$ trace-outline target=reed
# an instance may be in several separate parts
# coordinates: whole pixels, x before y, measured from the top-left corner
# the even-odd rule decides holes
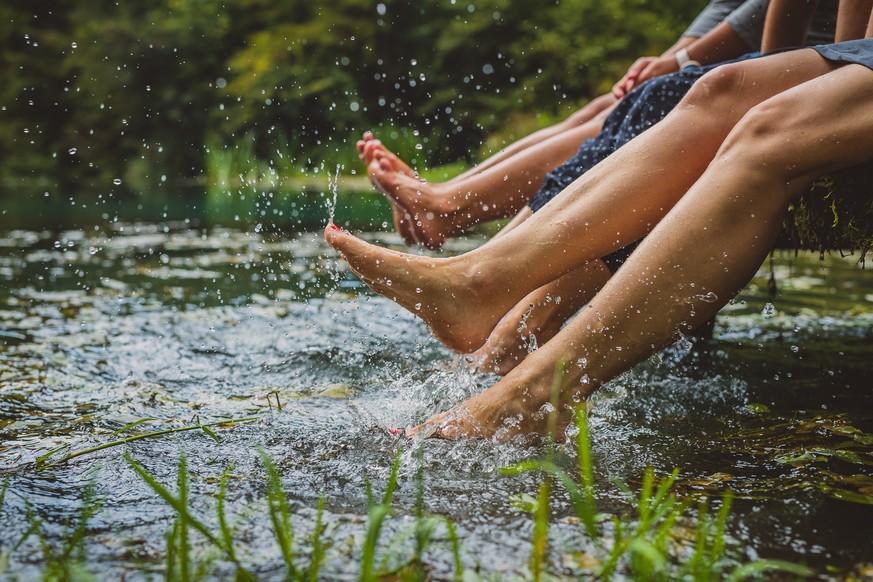
[[[165,429],[131,436],[69,453],[57,460],[48,462],[50,458],[68,447],[67,445],[54,449],[37,458],[36,462],[39,467],[46,468],[61,464],[78,457],[144,439],[150,439],[171,434],[199,430],[203,432],[217,443],[221,441],[211,427],[232,427],[237,424],[257,421],[260,417],[245,417],[247,418],[230,419],[169,429]],[[131,429],[141,424],[156,419],[140,419],[112,433],[113,436]]]
[[[711,509],[709,499],[680,498],[672,491],[679,471],[658,477],[651,467],[644,472],[638,493],[617,482],[629,502],[628,515],[608,515],[598,512],[594,484],[595,471],[586,412],[582,407],[576,412],[576,465],[567,470],[556,462],[556,444],[549,445],[544,458],[522,462],[503,470],[508,474],[538,472],[544,476],[535,497],[527,497],[533,525],[528,577],[536,581],[563,577],[549,548],[552,499],[560,487],[566,491],[585,538],[591,543],[584,548],[586,560],[573,575],[606,580],[617,578],[635,580],[740,580],[774,572],[801,578],[813,574],[808,568],[787,562],[760,560],[742,565],[731,551],[727,530],[732,502],[730,491],[721,498],[717,512]],[[229,567],[237,581],[256,581],[255,569],[262,565],[244,563],[233,526],[227,516],[229,487],[233,473],[233,464],[223,470],[215,497],[215,518],[196,516],[190,507],[191,496],[187,458],[183,453],[179,459],[174,493],[128,454],[123,457],[138,476],[176,515],[165,536],[164,569],[165,580],[186,582],[224,575]],[[448,541],[454,562],[454,580],[467,579],[461,557],[462,547],[454,525],[445,517],[428,515],[424,508],[424,473],[420,455],[415,476],[416,495],[413,526],[395,534],[394,540],[414,546],[410,556],[385,541],[387,520],[397,511],[394,500],[398,487],[402,451],[396,452],[383,493],[377,496],[367,480],[367,523],[358,556],[360,581],[433,579],[425,555],[440,535]],[[258,451],[266,474],[265,500],[270,529],[284,567],[284,580],[313,582],[330,576],[324,569],[332,542],[324,523],[325,499],[318,500],[314,527],[306,537],[295,537],[294,514],[282,484],[281,473],[265,451]],[[101,507],[91,484],[83,492],[80,510],[68,523],[61,540],[50,542],[42,521],[29,510],[29,529],[8,547],[0,546],[0,574],[8,573],[8,560],[30,536],[36,536],[42,549],[44,578],[54,580],[90,580],[86,550],[88,522]],[[8,479],[0,488],[0,511],[6,498]],[[676,532],[681,527],[693,534],[682,539]],[[185,427],[189,431],[219,423]],[[172,432],[160,431],[139,437]]]
[[[693,503],[693,498],[679,499],[671,490],[678,476],[678,469],[674,469],[669,476],[658,479],[650,466],[645,470],[638,495],[623,483],[616,483],[627,498],[632,510],[629,516],[608,516],[597,513],[593,485],[594,468],[591,454],[587,412],[583,406],[576,410],[578,472],[579,482],[551,459],[525,461],[504,469],[508,475],[535,471],[545,476],[531,511],[534,521],[534,535],[530,565],[531,577],[536,581],[544,577],[543,565],[546,561],[547,530],[550,517],[547,492],[551,483],[560,484],[566,491],[585,534],[592,543],[593,552],[588,561],[597,565],[583,574],[598,579],[610,580],[617,576],[634,580],[740,580],[767,572],[779,572],[800,577],[809,576],[814,573],[804,566],[773,560],[759,560],[738,566],[728,553],[727,526],[733,494],[729,492],[721,498],[721,506],[714,518],[709,515],[707,499],[700,501],[696,520],[688,513]],[[674,531],[680,522],[692,525],[694,544],[690,547],[683,547]],[[608,521],[612,528],[607,536],[603,524]]]

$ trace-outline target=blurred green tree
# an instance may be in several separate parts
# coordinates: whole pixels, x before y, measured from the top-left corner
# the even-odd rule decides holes
[[[670,44],[705,2],[701,0],[542,0],[534,3],[517,0],[336,0],[332,2],[245,0],[158,0],[142,3],[101,0],[59,0],[50,5],[13,0],[0,6],[0,69],[6,82],[0,89],[0,154],[3,158],[0,181],[6,193],[40,184],[66,191],[113,188],[117,179],[140,191],[171,190],[202,179],[206,143],[232,149],[242,144],[258,158],[270,160],[277,150],[290,154],[296,167],[306,169],[334,159],[354,160],[353,142],[363,130],[376,127],[394,134],[404,131],[422,145],[419,162],[433,164],[476,155],[487,133],[505,131],[512,116],[554,116],[607,89],[637,55],[659,52]]]

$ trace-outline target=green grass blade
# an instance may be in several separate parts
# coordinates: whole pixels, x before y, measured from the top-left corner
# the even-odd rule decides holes
[[[174,498],[172,494],[138,463],[129,455],[125,455],[124,458],[153,491],[175,510],[178,515],[182,518],[186,526],[192,526],[216,547],[226,551],[221,541],[213,535],[207,527],[201,522],[191,515],[186,506],[182,505],[178,499]]]
[[[586,496],[568,473],[550,461],[529,460],[501,469],[501,473],[511,475],[534,471],[540,471],[548,474],[559,481],[569,495],[577,515],[585,528],[586,532],[593,541],[598,542],[600,536],[597,526],[596,508],[591,497]]]
[[[613,546],[607,559],[601,567],[597,574],[597,578],[607,580],[611,578],[617,567],[620,559],[626,550],[626,544],[622,522],[617,517],[613,517],[612,520],[614,528],[614,535]]]
[[[550,506],[549,502],[550,496],[550,488],[549,481],[545,480],[540,486],[537,497],[537,503],[534,518],[535,517],[532,545],[532,552],[530,560],[530,569],[534,582],[540,582],[547,557],[547,546]]]
[[[59,452],[63,450],[68,449],[71,445],[67,443],[50,450],[46,453],[36,458],[36,464],[39,465],[43,464],[45,461],[47,459]]]
[[[188,482],[187,461],[186,457],[183,453],[180,457],[177,477],[178,505],[185,511],[179,512],[178,522],[179,524],[179,554],[180,576],[183,581],[187,581],[191,579],[190,572],[190,550],[188,530],[188,521],[185,516],[188,512]]]
[[[596,505],[594,494],[593,463],[587,411],[583,404],[576,409],[577,429],[577,450],[579,470],[579,476],[582,487],[581,501],[577,504],[577,514],[584,526],[588,535],[594,542],[599,543],[600,538],[596,523]]]
[[[641,538],[634,538],[627,544],[627,550],[630,555],[632,567],[635,579],[646,580],[653,580],[665,573],[668,565],[667,558],[652,544],[646,540]]]
[[[442,518],[448,533],[448,536],[451,544],[455,569],[455,579],[459,581],[464,580],[464,571],[461,559],[460,544],[454,524],[447,518]]]
[[[172,528],[166,532],[166,541],[165,576],[166,582],[174,582],[177,578],[177,562],[178,558],[177,543],[179,532],[179,518],[174,519]]]
[[[158,418],[144,418],[128,424],[111,433],[110,437],[111,436],[116,436],[120,434],[124,433],[144,423],[152,421],[159,420]]]
[[[714,569],[717,563],[721,561],[725,555],[726,547],[725,537],[726,533],[727,522],[733,502],[733,494],[729,490],[722,498],[722,505],[717,516],[716,523],[716,528],[708,565],[710,569]]]
[[[324,527],[323,522],[323,515],[325,504],[325,498],[322,496],[319,500],[317,508],[315,526],[310,541],[312,551],[309,569],[309,578],[310,582],[317,582],[321,566],[326,552],[327,546],[323,538]]]
[[[391,471],[384,495],[383,496],[382,505],[389,505],[390,503],[397,485],[398,476],[402,451],[403,450],[398,450],[393,461]]]
[[[757,577],[765,573],[772,572],[780,572],[801,577],[809,577],[815,574],[813,570],[804,566],[783,561],[775,560],[761,560],[742,565],[732,572],[727,578],[727,582],[736,582],[751,577]]]
[[[204,425],[201,425],[200,427],[202,431],[206,434],[217,443],[221,444],[220,443],[220,440],[216,433],[211,430],[208,426]]]
[[[294,580],[301,579],[294,562],[293,532],[287,498],[282,488],[281,479],[274,464],[265,451],[260,450],[259,454],[266,469],[268,478],[267,489],[267,498],[268,508],[273,528],[274,536],[280,548],[286,567],[286,578]]]
[[[55,453],[51,452],[39,458],[44,467],[49,467],[64,463],[74,458],[109,448],[148,438],[153,438],[164,435],[196,430],[203,430],[208,427],[225,425],[230,424],[237,424],[259,420],[259,417],[245,417],[247,418],[233,419],[213,422],[151,432],[133,436],[73,452],[56,461],[49,463],[45,463],[46,459]],[[213,432],[213,437],[216,438]]]
[[[639,516],[639,524],[637,530],[638,534],[648,529],[650,524],[650,516],[652,508],[652,495],[654,479],[654,469],[648,466],[645,471],[637,504],[637,509]]]
[[[225,508],[226,493],[227,485],[233,469],[233,464],[229,464],[225,469],[221,478],[217,499],[217,514],[219,526],[223,541],[228,552],[233,561],[237,561],[234,548],[232,531],[227,523]]]
[[[381,530],[384,519],[390,514],[390,507],[381,504],[370,506],[368,514],[369,515],[366,535],[361,560],[361,567],[359,579],[363,582],[370,582],[378,578],[374,569],[376,551],[381,534]]]

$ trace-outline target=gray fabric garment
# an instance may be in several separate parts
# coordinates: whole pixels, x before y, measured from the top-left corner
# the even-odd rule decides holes
[[[732,13],[743,4],[743,0],[711,0],[701,13],[698,15],[682,36],[698,38],[703,36],[714,28],[728,17]]]
[[[763,35],[764,23],[770,0],[747,0],[726,19],[734,31],[754,50],[760,50]],[[813,19],[804,44],[806,46],[833,43],[838,4],[838,0],[820,0],[814,14]]]

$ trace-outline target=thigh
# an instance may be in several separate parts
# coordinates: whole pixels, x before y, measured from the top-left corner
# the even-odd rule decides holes
[[[873,159],[873,70],[859,64],[847,64],[772,97],[750,111],[724,144],[723,152],[743,150],[759,163],[766,164],[768,170],[780,174],[786,183],[805,183],[821,175]]]
[[[741,119],[750,109],[783,92],[834,70],[835,66],[811,49],[798,49],[764,56],[718,66],[704,75],[691,89],[680,104],[679,110],[695,109],[704,111],[709,115],[717,117],[725,126],[731,127]]]

